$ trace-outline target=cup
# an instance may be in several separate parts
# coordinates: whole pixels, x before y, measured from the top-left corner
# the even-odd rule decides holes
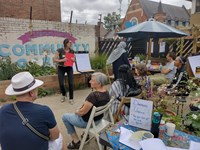
[[[173,136],[174,134],[175,127],[176,125],[172,123],[166,123],[166,128],[167,132],[166,130],[168,136]]]
[[[143,140],[151,138],[154,138],[154,135],[150,132],[145,132],[142,137],[142,141]]]

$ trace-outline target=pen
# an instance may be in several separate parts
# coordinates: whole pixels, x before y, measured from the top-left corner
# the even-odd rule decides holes
[[[122,115],[125,121],[128,123],[128,120],[126,116],[124,115]]]

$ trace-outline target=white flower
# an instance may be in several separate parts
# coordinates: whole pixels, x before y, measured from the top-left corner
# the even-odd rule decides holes
[[[199,110],[200,108],[200,103],[198,106]]]
[[[197,115],[193,114],[192,113],[192,117],[195,121],[197,119]]]

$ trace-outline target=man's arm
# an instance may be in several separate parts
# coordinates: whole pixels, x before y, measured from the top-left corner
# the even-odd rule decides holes
[[[60,131],[59,130],[57,124],[54,128],[50,129],[49,128],[50,136],[50,140],[52,141],[58,138],[59,136]]]
[[[172,70],[167,68],[163,68],[161,71],[161,73],[166,74],[172,71]]]

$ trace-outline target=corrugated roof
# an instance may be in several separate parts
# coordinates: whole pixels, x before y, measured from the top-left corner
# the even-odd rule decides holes
[[[167,18],[169,18],[171,20],[182,20],[189,21],[190,16],[186,9],[184,8],[186,7],[181,7],[165,4],[162,3],[163,12],[166,13]],[[156,12],[157,14],[159,3],[157,2],[155,2],[147,0],[139,0],[140,4],[148,18],[153,17]]]

